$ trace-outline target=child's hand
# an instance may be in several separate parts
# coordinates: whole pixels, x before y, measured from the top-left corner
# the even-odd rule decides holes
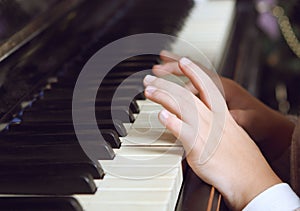
[[[196,174],[208,183],[213,185],[221,192],[232,208],[237,209],[241,209],[257,195],[273,185],[281,182],[271,169],[255,144],[243,129],[235,122],[227,109],[225,102],[220,92],[210,79],[200,68],[190,61],[186,59],[181,59],[179,63],[180,69],[184,75],[188,77],[197,91],[203,93],[199,99],[188,90],[174,83],[158,78],[149,76],[144,79],[144,83],[146,87],[145,93],[146,97],[153,101],[162,105],[166,110],[161,111],[159,115],[160,120],[182,143],[187,153],[186,157],[189,164]],[[214,117],[217,113],[223,111],[223,124],[216,127],[221,131],[218,131],[219,137],[210,138],[210,132],[216,123]],[[207,146],[214,144],[214,150]],[[217,107],[211,103],[218,103]]]
[[[225,98],[229,111],[236,122],[247,131],[250,136],[255,140],[263,151],[266,157],[272,159],[276,158],[284,152],[290,144],[292,133],[294,129],[294,124],[288,120],[285,116],[274,110],[268,107],[254,97],[243,88],[235,82],[229,79],[223,77],[219,77],[224,90]],[[183,75],[183,73],[179,66],[178,62],[179,56],[178,56],[167,51],[161,51],[161,58],[164,64],[153,66],[153,73],[158,76],[162,76],[168,74]],[[186,88],[195,94],[199,94],[198,91],[191,82],[187,82]]]

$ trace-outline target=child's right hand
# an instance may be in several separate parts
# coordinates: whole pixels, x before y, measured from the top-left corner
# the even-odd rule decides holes
[[[234,121],[227,108],[224,98],[212,81],[197,65],[186,59],[181,59],[179,63],[180,69],[184,75],[188,77],[195,88],[198,92],[202,93],[198,98],[188,90],[172,82],[159,78],[149,76],[144,79],[145,91],[146,97],[151,100],[162,105],[165,109],[159,115],[160,121],[181,141],[186,152],[186,158],[189,164],[195,173],[206,182],[216,187],[225,198],[230,206],[234,209],[240,210],[244,207],[255,197],[260,193],[272,186],[281,182],[280,180],[274,173],[255,144],[243,129]],[[215,116],[221,114],[223,121],[216,121]],[[217,125],[217,130],[212,129]]]
[[[249,135],[253,138],[260,147],[267,158],[272,160],[280,156],[289,146],[294,128],[294,124],[283,115],[276,111],[270,108],[254,97],[238,84],[232,80],[223,77],[219,77],[224,90],[226,103],[232,116],[237,123],[246,130]],[[182,71],[178,63],[179,56],[167,51],[161,51],[161,59],[164,64],[153,66],[153,73],[157,76],[162,76],[168,74],[183,75]],[[190,81],[186,84],[186,88],[196,95],[199,94],[198,91]]]

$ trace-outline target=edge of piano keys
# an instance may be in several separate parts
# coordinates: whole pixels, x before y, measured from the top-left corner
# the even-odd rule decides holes
[[[207,57],[216,69],[218,73],[221,73],[222,68],[225,62],[226,55],[231,41],[232,33],[235,20],[235,5],[236,1],[232,0],[216,1],[211,0],[209,1],[195,1],[195,5],[193,9],[187,19],[185,25],[192,25],[195,27],[186,27],[179,33],[177,37],[186,41],[192,45]],[[175,43],[171,45],[171,51],[179,55],[183,56],[187,56],[192,59],[208,66],[211,64],[207,64],[206,57],[199,58],[199,53],[197,50],[189,48],[185,49],[186,44],[183,47],[183,43]],[[201,18],[203,21],[208,14],[209,16],[210,8],[217,8],[217,10],[223,10],[222,12],[218,13],[219,17],[217,19],[213,18],[213,22],[218,23],[222,22],[221,27],[219,30],[214,29],[215,33],[211,34],[212,33],[208,34],[203,31],[202,28],[209,27],[213,27],[214,24],[206,23],[201,23]],[[218,42],[210,43],[206,43],[212,40],[216,41],[216,34],[219,36],[217,38]],[[194,28],[201,28],[198,32]],[[218,12],[214,11],[214,15]],[[200,43],[199,40],[203,40]],[[197,13],[195,12],[197,9]]]

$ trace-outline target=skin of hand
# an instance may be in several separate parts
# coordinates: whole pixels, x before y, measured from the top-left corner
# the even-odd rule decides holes
[[[224,113],[225,121],[223,126],[219,144],[211,157],[204,163],[199,163],[199,157],[205,148],[208,135],[213,122],[213,114],[211,102],[208,98],[198,98],[190,91],[174,83],[152,76],[148,76],[144,78],[145,92],[145,96],[149,99],[162,105],[165,109],[159,113],[159,118],[162,123],[169,130],[181,141],[186,152],[186,157],[187,161],[195,173],[206,182],[216,187],[224,197],[231,208],[235,210],[240,210],[244,207],[256,196],[268,188],[281,182],[280,180],[272,170],[256,145],[248,135],[234,120],[230,114],[223,99],[225,107]],[[179,66],[183,74],[187,76],[195,88],[201,92],[207,92],[207,88],[199,78],[199,72],[203,78],[203,73],[199,67],[187,59],[184,58],[179,61]],[[210,81],[209,76],[203,81]],[[213,91],[218,92],[216,86]],[[205,96],[209,97],[209,93]]]
[[[227,105],[232,116],[237,123],[246,130],[253,140],[255,140],[258,145],[261,149],[268,160],[273,160],[279,157],[290,145],[291,140],[295,125],[288,118],[276,111],[270,108],[254,97],[238,84],[232,80],[222,77],[220,77],[224,92]],[[158,76],[162,76],[171,73],[179,76],[183,74],[178,64],[179,56],[167,51],[162,51],[161,54],[162,65],[157,65],[153,66],[153,73]],[[198,91],[191,82],[187,82],[186,88],[196,95]]]

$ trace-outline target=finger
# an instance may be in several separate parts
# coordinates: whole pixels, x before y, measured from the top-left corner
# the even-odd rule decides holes
[[[227,106],[223,96],[217,87],[209,76],[201,69],[195,64],[189,60],[184,58],[179,61],[182,72],[188,77],[194,86],[199,92],[199,96],[203,103],[212,111],[211,113],[212,115],[210,120],[211,124],[210,127],[210,131],[208,135],[204,140],[205,144],[202,152],[200,156],[199,163],[203,164],[211,158],[215,152],[221,141],[221,139],[224,134],[224,128],[226,124],[225,120],[228,112]],[[196,135],[201,136],[202,131]]]
[[[179,61],[179,65],[182,71],[190,80],[194,87],[198,90],[200,98],[207,107],[212,110],[213,109],[219,109],[224,110],[224,105],[226,108],[226,104],[223,96],[217,87],[209,76],[198,66],[188,59],[187,58],[183,58]]]
[[[222,133],[223,129],[219,127],[223,125],[223,122],[217,120],[221,119],[217,115],[216,121],[221,123],[216,125],[212,124],[212,113],[197,97],[187,90],[180,86],[171,82],[158,78],[151,76],[149,82],[149,77],[144,79],[146,80],[145,84],[151,84],[146,87],[145,92],[145,96],[149,99],[161,105],[168,110],[177,116],[177,118],[181,120],[192,128],[191,135],[189,139],[182,139],[186,150],[189,155],[190,152],[194,156],[195,152],[200,159],[201,163],[209,159],[215,150],[218,145],[221,135],[218,133]],[[201,133],[199,132],[201,127]],[[210,135],[213,133],[214,135]]]
[[[170,130],[173,135],[181,142],[185,150],[187,156],[196,153],[193,151],[197,151],[197,158],[201,152],[203,147],[203,143],[198,142],[196,138],[195,137],[194,129],[190,126],[175,116],[175,115],[164,109],[159,113],[159,119],[164,126],[169,130]]]
[[[191,132],[192,128],[189,125],[184,122],[175,115],[164,109],[158,115],[160,121],[167,129],[171,131],[174,136],[178,139],[182,141],[182,140],[186,140],[190,138],[191,138],[192,130]]]
[[[144,83],[146,87],[145,92],[145,96],[149,99],[155,102],[160,104],[168,110],[175,114],[178,117],[190,125],[197,125],[198,117],[195,113],[195,111],[197,115],[198,110],[201,110],[200,114],[207,122],[209,119],[209,111],[207,107],[194,95],[189,91],[182,87],[172,82],[167,81],[163,79],[152,76],[148,76],[144,78]],[[193,111],[194,113],[190,112]]]
[[[181,70],[178,64],[178,62],[171,62],[161,65],[154,65],[152,71],[154,74],[155,75],[159,77],[162,77],[169,74],[173,74],[178,76],[182,76],[184,75]],[[198,90],[195,88],[191,82],[189,82],[185,85],[185,89],[186,88],[192,92],[194,94],[198,94]]]
[[[172,61],[174,62],[170,62],[160,65],[154,65],[152,69],[152,71],[155,75],[160,77],[163,76],[170,74],[179,75],[177,76],[182,76],[183,74],[181,70],[178,65],[178,62],[176,62]]]
[[[193,121],[188,113],[184,108],[184,107],[188,106],[188,102],[184,102],[184,100],[170,92],[167,89],[163,88],[158,88],[154,86],[147,86],[145,90],[145,95],[148,99],[157,103],[161,105],[168,110],[174,114],[179,118],[189,124]],[[177,90],[177,88],[173,88],[175,91],[176,89],[179,94],[180,90]],[[193,106],[192,104],[191,107]]]
[[[198,90],[195,88],[191,82],[188,82],[185,86],[186,89],[190,91],[194,94],[196,94],[194,95],[198,94]]]
[[[177,62],[183,57],[181,56],[166,50],[162,50],[160,53],[160,57],[163,63],[176,62]],[[209,69],[200,63],[196,63],[198,66],[206,72],[209,72]]]
[[[175,54],[171,52],[166,50],[162,50],[160,53],[160,57],[163,62],[165,63],[177,61],[180,59],[180,56]]]

